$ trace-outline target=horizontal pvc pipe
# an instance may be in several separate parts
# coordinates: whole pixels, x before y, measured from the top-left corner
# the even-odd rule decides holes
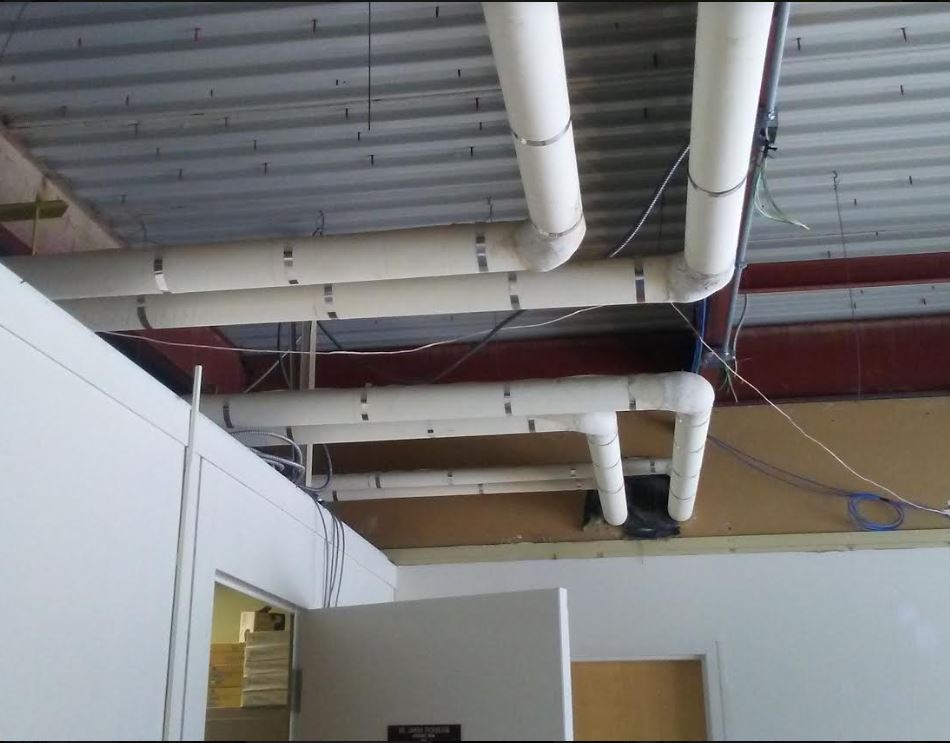
[[[461,419],[548,418],[552,416],[632,410],[666,410],[685,413],[704,412],[710,399],[707,393],[708,383],[702,377],[685,372],[623,376],[585,376],[486,383],[367,387],[351,389],[322,388],[296,391],[275,391],[234,395],[203,395],[201,402],[201,412],[229,428],[247,428],[342,424],[391,423]]]
[[[520,416],[513,416],[499,419],[484,418],[467,420],[449,419],[382,423],[368,423],[325,425],[310,425],[262,427],[263,429],[290,436],[299,444],[329,444],[334,443],[429,439],[559,432],[571,431],[570,422],[546,418],[531,418]],[[252,447],[275,446],[274,438],[241,434],[240,440]],[[220,425],[224,425],[222,420],[216,420]]]
[[[557,2],[486,2],[482,6],[514,143],[530,219],[536,233],[519,242],[520,255],[530,268],[544,272],[564,263],[579,246],[584,234],[583,213]]]
[[[0,261],[52,300],[206,292],[374,281],[526,270],[529,266],[519,257],[517,241],[522,234],[529,240],[532,227],[523,223],[498,223],[431,227],[334,236],[301,237],[190,245],[9,257]]]
[[[476,487],[480,485],[507,485],[519,487],[531,482],[548,481],[593,481],[593,465],[587,462],[551,465],[466,468],[444,470],[387,471],[335,474],[332,483],[334,489],[340,491],[363,490],[383,490],[443,487]],[[630,457],[622,460],[623,475],[628,476],[659,474],[668,474],[670,461],[665,459]]]
[[[591,490],[596,488],[596,481],[592,478],[490,483],[471,485],[404,487],[377,489],[365,489],[343,490],[331,489],[327,491],[334,501],[355,501],[452,496],[541,492],[562,492],[580,490]]]
[[[235,396],[203,396],[201,411],[226,428],[272,427],[282,433],[291,425],[291,434],[302,443],[323,443],[539,432],[550,430],[573,430],[588,434],[594,458],[605,469],[614,463],[608,443],[610,417],[601,414],[629,410],[663,410],[677,412],[670,476],[669,514],[676,520],[689,519],[695,501],[708,428],[715,395],[710,383],[700,376],[682,371],[664,374],[609,377],[590,376],[547,380],[367,388],[359,390],[327,390],[267,392]],[[598,490],[616,492],[616,472],[610,471],[598,480]],[[620,511],[608,505],[611,519],[619,519]]]
[[[773,2],[705,2],[698,5],[691,118],[689,167],[685,231],[685,263],[699,282],[704,278],[731,275],[734,265],[761,84],[770,31]]]
[[[449,277],[231,291],[65,300],[59,305],[94,331],[107,331],[358,318],[386,317],[559,308],[695,300],[693,284],[684,284],[680,293],[670,273],[682,276],[682,255],[568,264],[550,272],[489,273]],[[703,285],[705,291],[713,291],[720,286],[712,282]]]

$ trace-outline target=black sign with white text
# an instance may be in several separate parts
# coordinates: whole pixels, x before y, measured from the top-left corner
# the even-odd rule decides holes
[[[461,741],[461,724],[427,724],[425,725],[389,725],[387,741],[392,742],[448,742]]]

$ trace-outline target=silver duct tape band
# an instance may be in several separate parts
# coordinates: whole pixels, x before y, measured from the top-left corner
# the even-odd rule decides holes
[[[508,272],[508,289],[510,301],[510,305],[513,310],[521,310],[520,298],[517,292],[517,285],[518,277],[516,272]]]
[[[153,277],[157,287],[161,293],[171,293],[167,283],[164,271],[164,264],[162,255],[157,255],[153,261]]]
[[[532,147],[543,147],[553,144],[559,140],[571,130],[572,120],[568,118],[566,125],[552,137],[542,140],[533,140],[522,137],[512,129],[511,132],[515,140],[524,145]]]
[[[143,329],[152,329],[152,326],[148,319],[146,311],[146,297],[140,294],[136,299],[136,311],[137,317]]]
[[[477,233],[475,240],[475,250],[478,270],[480,274],[489,271],[487,256],[487,244],[485,235],[481,233]]]
[[[294,273],[294,262],[293,245],[287,244],[283,250],[283,263],[285,276],[289,285],[298,285],[299,282]]]
[[[636,303],[645,303],[645,278],[643,262],[640,260],[634,260],[634,279],[635,287]]]
[[[229,430],[234,428],[233,422],[231,418],[230,411],[230,401],[225,401],[222,406],[222,415],[225,425]]]
[[[509,384],[505,384],[503,390],[504,410],[505,416],[511,416],[512,414],[511,392]]]
[[[596,462],[592,462],[592,468],[602,471],[612,469],[618,466],[622,466],[622,454],[615,463],[604,466],[599,466]]]
[[[327,315],[329,319],[337,319],[338,315],[334,310],[330,309],[333,305],[334,301],[334,290],[332,284],[325,284],[323,288],[324,303],[327,307]]]
[[[368,387],[364,387],[361,392],[360,402],[361,414],[361,421],[369,421],[368,406]]]
[[[532,222],[533,225],[537,232],[546,238],[551,240],[560,238],[573,232],[584,220],[583,211],[573,225],[564,231],[554,233],[545,231]]]
[[[608,441],[604,443],[593,442],[595,446],[604,447],[611,446],[615,442],[616,442],[619,437],[619,431],[617,431],[613,437]]]
[[[688,182],[695,188],[700,191],[713,198],[718,198],[727,196],[737,191],[745,185],[749,176],[748,171],[737,184],[730,188],[719,191],[714,191],[706,188],[698,184],[693,178],[690,172],[687,171]]]

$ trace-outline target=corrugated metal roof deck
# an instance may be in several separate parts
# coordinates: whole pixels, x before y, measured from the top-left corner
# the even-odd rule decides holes
[[[446,223],[522,219],[526,214],[522,188],[479,3],[372,3],[371,105],[367,103],[369,6],[365,3],[61,3],[26,7],[8,47],[0,80],[0,107],[12,131],[109,221],[131,246],[319,233],[327,234]],[[588,231],[582,255],[598,257],[625,231],[688,136],[695,12],[693,4],[562,3],[561,14]],[[454,337],[492,326],[502,314],[334,322],[341,341],[352,347],[407,344]],[[562,325],[506,334],[507,338],[666,328],[679,321],[665,308],[608,308],[579,316]],[[676,251],[682,244],[685,193],[683,172],[668,191],[663,210],[641,231],[640,246],[649,251]],[[274,345],[274,326],[227,329],[240,345]],[[10,33],[17,6],[0,7],[0,34]],[[561,313],[528,313],[525,323],[542,322]]]
[[[79,195],[94,205],[133,246],[144,242],[177,243],[273,235],[332,233],[525,217],[524,197],[479,3],[372,3],[372,57],[369,65],[369,4],[192,3],[29,5],[8,48],[0,81],[0,109],[36,155],[69,180]],[[690,4],[565,4],[562,19],[589,232],[585,251],[597,256],[625,229],[688,133],[695,7]],[[682,183],[668,195],[663,242],[670,250],[682,243]],[[656,249],[656,229],[643,234]]]
[[[372,66],[367,65],[369,5],[364,3],[10,3],[0,6],[0,39],[11,34],[0,72],[0,109],[12,130],[117,228],[132,245],[377,229],[525,217],[523,196],[480,8],[477,3],[372,3]],[[811,233],[758,219],[754,223],[749,259],[766,261],[945,250],[950,229],[950,131],[944,123],[950,104],[950,3],[794,3],[779,94],[779,150],[769,162],[768,181],[782,209],[813,227]],[[561,3],[561,11],[588,231],[582,255],[599,256],[631,222],[688,133],[695,7],[692,3]],[[489,317],[360,322],[341,331],[357,346],[379,341],[383,332],[392,344],[463,334]],[[640,251],[677,250],[682,244],[684,194],[682,172],[669,191],[663,213],[652,218],[638,239]],[[622,308],[583,315],[554,333],[670,326],[664,309]],[[777,322],[800,317],[799,297],[758,297],[755,315]],[[875,309],[876,293],[861,300],[873,314],[908,311],[895,297],[920,303],[914,292],[897,292]],[[842,247],[833,183],[835,171],[846,248]],[[371,120],[367,111],[368,70],[372,71]],[[236,337],[260,335],[250,328]]]
[[[950,127],[946,126],[950,103],[950,3],[905,3],[795,2],[792,9],[778,98],[779,110],[778,149],[768,166],[768,180],[779,204],[787,214],[811,226],[810,232],[760,219],[755,222],[749,249],[751,261],[781,261],[852,256],[942,251],[950,247],[950,214],[945,207],[950,195]],[[834,187],[835,172],[846,247],[842,247]]]

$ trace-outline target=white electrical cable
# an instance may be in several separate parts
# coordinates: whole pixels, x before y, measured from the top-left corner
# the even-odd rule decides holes
[[[840,456],[830,448],[808,432],[785,411],[771,400],[757,387],[736,371],[731,371],[733,375],[748,386],[762,398],[766,403],[787,420],[789,424],[804,437],[816,445],[828,454],[849,473],[861,480],[881,490],[910,507],[919,510],[950,517],[950,502],[946,509],[937,509],[928,507],[907,499],[880,483],[860,473],[852,467]],[[675,304],[669,303],[673,308],[683,319],[696,335],[704,347],[725,366],[729,366],[723,357],[702,338],[685,314]]]
[[[412,348],[382,351],[355,351],[345,350],[323,351],[289,350],[283,351],[281,355],[304,355],[331,356],[343,355],[350,356],[391,356],[415,353],[436,347],[457,343],[491,333],[492,328],[449,339],[435,342]],[[102,334],[145,341],[157,345],[176,347],[270,355],[276,352],[272,349],[267,349],[231,346],[220,346],[169,341],[162,340],[120,331],[98,331]],[[508,326],[499,331],[531,329],[551,325],[583,313],[602,308],[606,305],[596,305],[576,310],[548,321],[524,325]]]

